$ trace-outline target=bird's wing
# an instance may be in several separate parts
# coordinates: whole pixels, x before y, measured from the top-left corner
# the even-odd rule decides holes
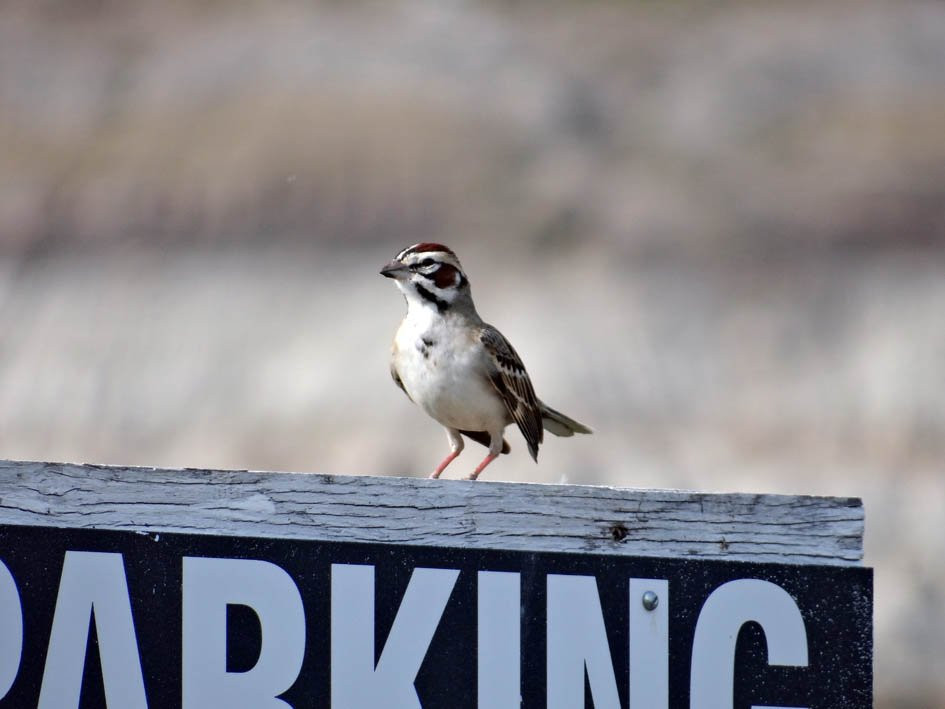
[[[543,430],[541,408],[523,363],[511,345],[499,331],[491,326],[485,324],[480,336],[480,340],[488,356],[487,373],[491,382],[501,397],[509,413],[521,431],[527,443],[531,456],[537,461],[538,446],[543,441]]]
[[[394,382],[404,393],[412,402],[412,399],[409,394],[406,390],[401,379],[399,374],[393,361],[390,364],[390,373],[392,378]]]

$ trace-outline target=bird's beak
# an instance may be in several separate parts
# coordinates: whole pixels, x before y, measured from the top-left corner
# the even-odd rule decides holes
[[[379,274],[389,278],[397,278],[408,270],[406,265],[397,260],[392,260],[380,270]]]

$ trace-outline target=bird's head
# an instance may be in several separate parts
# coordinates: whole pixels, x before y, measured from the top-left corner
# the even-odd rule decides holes
[[[455,253],[447,247],[437,243],[419,243],[402,250],[396,257],[379,271],[381,275],[394,279],[408,301],[408,306],[415,304],[434,308],[442,313],[458,305],[472,305],[469,282]]]

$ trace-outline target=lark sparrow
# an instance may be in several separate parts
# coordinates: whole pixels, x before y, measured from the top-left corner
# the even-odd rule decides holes
[[[545,429],[558,436],[570,436],[576,433],[591,433],[590,429],[546,405],[537,398],[526,370],[518,355],[503,335],[480,318],[472,300],[469,282],[454,252],[439,243],[420,243],[403,250],[379,273],[394,280],[406,299],[407,313],[396,334],[392,347],[391,372],[394,381],[415,404],[446,428],[451,451],[430,475],[436,479],[464,448],[463,435],[489,448],[488,454],[468,477],[473,481],[499,454],[509,453],[510,447],[503,437],[505,427],[515,421],[526,441],[530,453],[535,462]]]

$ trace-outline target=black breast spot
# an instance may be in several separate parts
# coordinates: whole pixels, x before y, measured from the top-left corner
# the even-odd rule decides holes
[[[430,353],[430,348],[436,344],[434,339],[427,337],[423,337],[418,340],[416,345],[419,352],[420,352],[424,359],[429,359]]]

